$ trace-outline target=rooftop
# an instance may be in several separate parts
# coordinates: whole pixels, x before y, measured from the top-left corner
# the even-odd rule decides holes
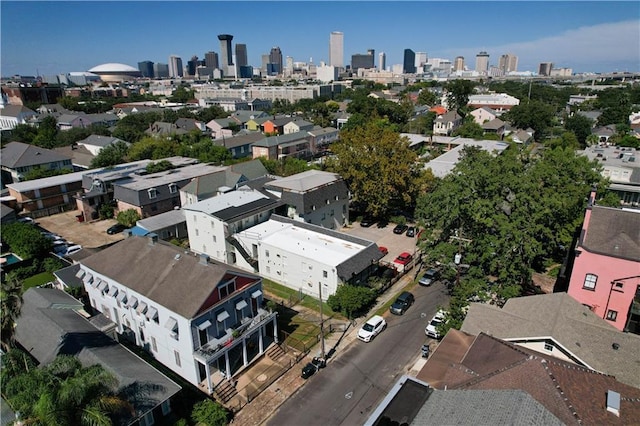
[[[436,141],[434,137],[435,142],[449,143],[453,145],[457,145],[447,152],[426,163],[424,167],[431,169],[435,177],[443,177],[450,173],[459,161],[462,149],[467,146],[473,146],[492,153],[500,153],[508,148],[508,143],[490,140],[476,140],[472,139],[455,137],[455,138],[440,138]]]
[[[341,178],[338,174],[317,170],[309,170],[304,172],[295,174],[288,177],[280,178],[270,182],[265,185],[267,187],[279,188],[285,190],[296,192],[306,192],[319,187],[333,183],[341,179]]]
[[[592,206],[588,229],[580,245],[589,251],[611,256],[640,262],[640,212],[623,210],[614,208],[596,206]]]

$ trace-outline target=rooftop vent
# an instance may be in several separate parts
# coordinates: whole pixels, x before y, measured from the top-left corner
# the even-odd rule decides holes
[[[614,343],[613,342],[612,347],[614,350],[618,350],[620,346],[618,343]]]
[[[148,240],[148,244],[151,246],[155,245],[158,241],[158,235],[154,233],[151,233],[147,235]]]
[[[209,256],[206,254],[203,253],[199,255],[199,263],[205,265],[207,265],[209,260]]]
[[[620,415],[620,402],[621,398],[619,393],[608,389],[607,394],[607,411],[612,413],[619,417]]]

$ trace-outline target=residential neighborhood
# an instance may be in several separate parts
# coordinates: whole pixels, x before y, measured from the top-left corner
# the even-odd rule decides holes
[[[385,66],[385,52],[354,54],[346,65],[342,31],[328,34],[330,62],[295,62],[275,45],[258,66],[248,65],[247,46],[229,34],[211,35],[213,50],[185,61],[172,53],[166,65],[141,58],[138,67],[108,62],[79,73],[2,76],[0,105],[2,380],[0,424],[226,425],[555,424],[636,424],[640,414],[640,72],[580,73],[543,61],[535,72],[518,72],[518,57],[510,52],[493,59],[483,50],[473,60],[436,58],[403,47],[402,64]]]

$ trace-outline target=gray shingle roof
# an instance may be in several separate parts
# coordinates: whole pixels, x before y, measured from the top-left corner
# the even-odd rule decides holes
[[[299,141],[301,142],[307,140],[309,134],[304,131],[268,137],[262,139],[253,143],[253,146],[264,147],[271,147]]]
[[[581,245],[589,251],[606,255],[613,257],[626,259],[640,261],[640,214],[633,212],[613,208],[593,206],[587,232]]]
[[[29,108],[22,105],[6,105],[2,108],[0,108],[0,116],[7,117],[18,117],[21,115],[26,116],[30,115],[34,116],[38,114]]]
[[[93,134],[82,140],[78,141],[78,144],[83,144],[96,146],[105,147],[120,141],[122,141],[121,139],[114,137],[98,135]]]
[[[9,142],[0,152],[0,156],[2,159],[2,165],[14,169],[18,167],[22,167],[33,166],[72,159],[67,156],[59,154],[54,151],[19,142]]]
[[[621,382],[640,388],[640,336],[619,331],[566,293],[554,293],[509,299],[502,309],[487,304],[471,303],[469,310],[461,328],[462,332],[477,335],[483,332],[501,339],[512,341],[537,338],[551,338],[561,345],[575,357],[577,361],[597,371],[613,375]],[[612,348],[612,343],[619,343],[617,351]]]
[[[218,262],[200,263],[199,258],[169,243],[158,241],[152,245],[148,238],[131,236],[81,261],[87,268],[106,276],[176,313],[188,319],[194,318],[201,310],[209,308],[207,301],[220,282],[233,275],[247,276],[259,281],[259,277]]]

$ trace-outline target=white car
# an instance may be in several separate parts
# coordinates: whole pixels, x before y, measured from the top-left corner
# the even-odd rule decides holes
[[[444,320],[445,316],[445,311],[439,310],[434,316],[426,327],[425,329],[425,333],[427,336],[435,339],[439,339],[440,335],[437,328]]]
[[[375,315],[366,322],[361,328],[358,332],[357,337],[361,340],[365,342],[369,342],[377,335],[386,328],[386,322],[382,316]]]
[[[64,256],[68,256],[73,254],[76,253],[82,249],[82,246],[80,245],[71,245],[70,247],[69,245],[64,255]]]

